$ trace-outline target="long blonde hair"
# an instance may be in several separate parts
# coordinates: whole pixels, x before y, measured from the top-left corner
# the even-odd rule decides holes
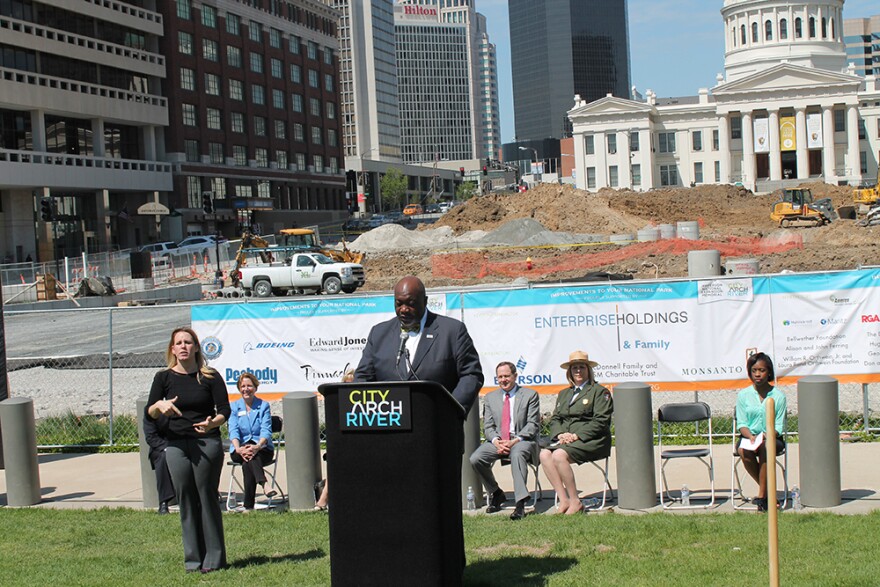
[[[199,370],[199,374],[212,379],[216,371],[208,366],[203,354],[197,334],[189,327],[178,327],[173,330],[165,353],[165,356],[168,369],[171,369],[178,364],[178,359],[172,352],[175,338],[178,333],[184,332],[188,334],[192,337],[195,349],[195,360]]]

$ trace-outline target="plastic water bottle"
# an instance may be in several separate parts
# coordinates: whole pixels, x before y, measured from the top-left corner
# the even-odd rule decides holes
[[[475,500],[475,495],[472,486],[468,486],[468,489],[466,494],[467,506],[467,511],[473,511],[476,509]]]
[[[592,497],[584,500],[585,510],[598,509],[600,502],[596,497]]]
[[[681,496],[682,506],[686,507],[690,507],[690,498],[691,492],[687,485],[683,485],[681,491]]]
[[[795,511],[799,511],[803,510],[803,505],[801,499],[799,487],[796,485],[791,488],[792,507]]]

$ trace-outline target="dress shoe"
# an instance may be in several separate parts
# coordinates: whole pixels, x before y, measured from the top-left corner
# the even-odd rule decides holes
[[[525,516],[525,506],[528,498],[525,498],[516,502],[514,510],[510,516],[510,519],[516,521],[523,519]]]
[[[504,491],[499,488],[494,491],[490,497],[490,502],[486,509],[486,513],[494,513],[500,511],[505,500],[505,495]]]
[[[161,502],[158,508],[158,514],[160,515],[164,515],[169,513],[169,509],[168,502]]]
[[[752,501],[754,501],[757,507],[757,512],[767,512],[767,508],[768,506],[766,498],[756,498]]]

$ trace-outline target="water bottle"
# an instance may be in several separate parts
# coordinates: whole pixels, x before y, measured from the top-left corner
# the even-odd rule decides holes
[[[690,498],[691,492],[687,485],[683,485],[681,491],[681,499],[683,507],[690,507]]]
[[[803,506],[801,500],[800,492],[799,487],[796,485],[791,488],[792,507],[795,511],[799,511],[803,510]]]
[[[475,495],[472,486],[468,486],[467,493],[466,492],[467,508],[468,511],[473,511],[476,509],[475,500]]]
[[[585,510],[598,509],[601,502],[595,497],[591,497],[584,500]]]

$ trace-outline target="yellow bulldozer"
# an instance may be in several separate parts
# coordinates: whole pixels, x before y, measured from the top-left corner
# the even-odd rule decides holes
[[[786,228],[800,226],[821,226],[838,218],[838,214],[833,208],[830,198],[825,198],[814,200],[810,189],[797,189],[784,189],[781,198],[772,207],[770,216],[771,220],[778,223],[780,227]]]
[[[880,205],[880,165],[878,165],[878,173],[877,178],[873,185],[867,184],[854,189],[853,194],[853,201],[856,211],[859,216],[864,216],[873,207]],[[880,162],[880,152],[878,152],[878,162]]]

